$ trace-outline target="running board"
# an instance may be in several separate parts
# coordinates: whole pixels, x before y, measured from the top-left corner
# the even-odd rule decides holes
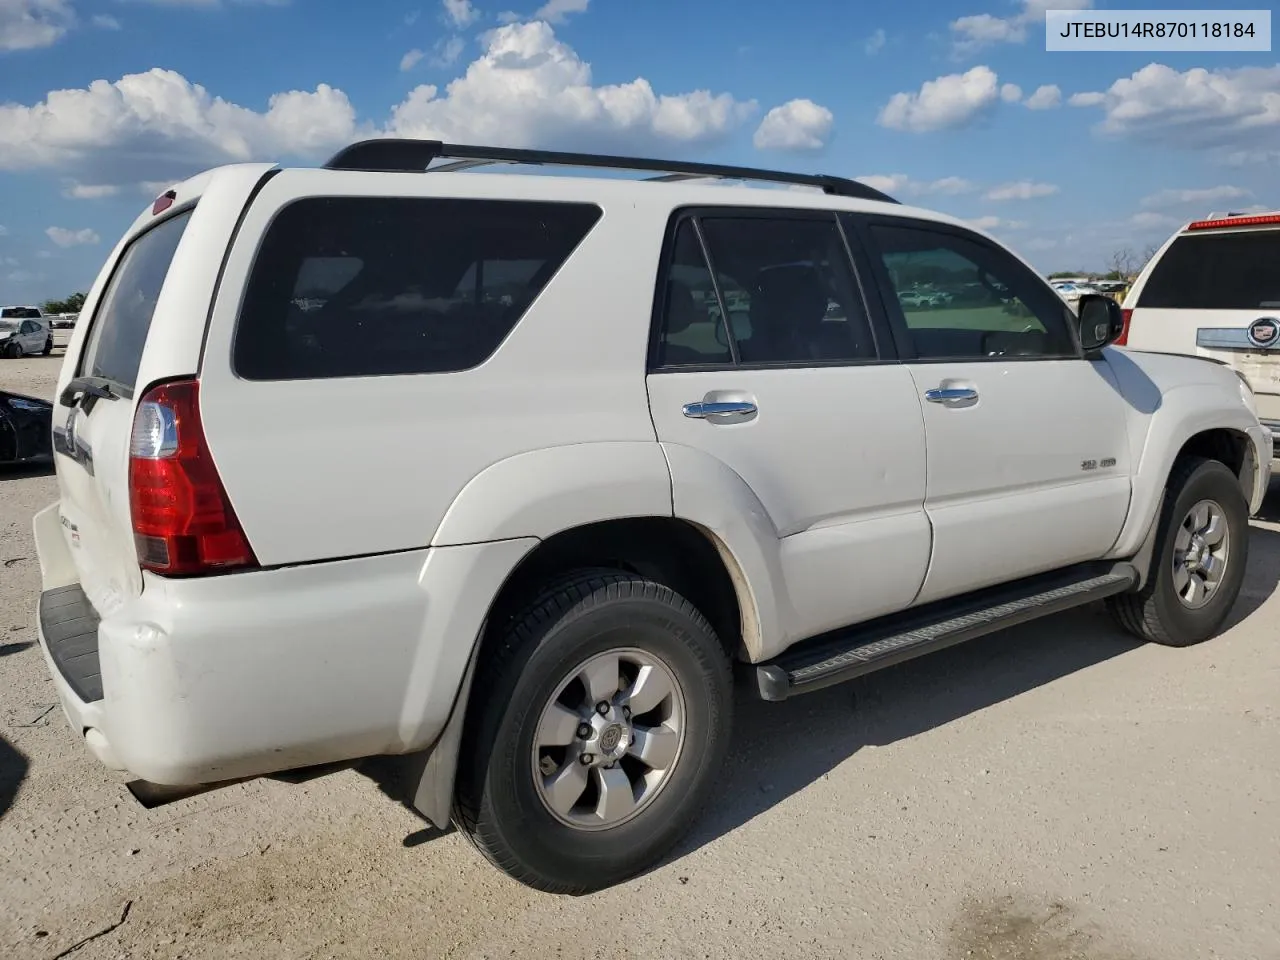
[[[759,696],[766,701],[781,701],[798,694],[814,691],[848,680],[1009,627],[1130,590],[1139,583],[1139,571],[1128,563],[1087,565],[1029,579],[915,609],[802,642],[778,658],[756,668]]]

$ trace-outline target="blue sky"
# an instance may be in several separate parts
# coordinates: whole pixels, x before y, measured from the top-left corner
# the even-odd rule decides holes
[[[1181,222],[1214,211],[1280,206],[1274,175],[1280,155],[1280,66],[1274,53],[1046,53],[1043,9],[1089,6],[1088,0],[798,0],[695,4],[682,0],[462,0],[0,0],[0,302],[36,301],[86,288],[121,231],[165,184],[209,166],[247,159],[316,164],[350,139],[386,133],[473,142],[599,150],[732,162],[862,177],[904,200],[962,216],[1000,236],[1043,269],[1102,269],[1112,251],[1160,242]],[[1096,8],[1202,8],[1210,4],[1129,0]]]

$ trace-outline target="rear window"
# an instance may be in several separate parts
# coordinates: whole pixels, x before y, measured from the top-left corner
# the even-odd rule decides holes
[[[7,307],[0,309],[0,318],[20,320],[25,319],[41,319],[41,314],[37,308],[18,307]]]
[[[480,364],[494,352],[555,273],[602,215],[598,207],[588,204],[419,198],[339,198],[300,199],[280,212],[266,233],[250,276],[237,327],[233,356],[236,374],[251,380],[282,380],[432,373],[465,370]]]
[[[1138,308],[1271,310],[1280,307],[1280,231],[1252,231],[1236,233],[1185,235],[1175,240],[1155,266],[1139,297]]]
[[[90,327],[87,342],[80,361],[80,375],[102,377],[131,392],[134,388],[138,370],[157,302],[179,242],[189,221],[191,210],[165,221],[137,237],[126,249],[120,259],[103,295]]]

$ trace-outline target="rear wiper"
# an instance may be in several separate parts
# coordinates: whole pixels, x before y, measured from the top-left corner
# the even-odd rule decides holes
[[[112,390],[110,381],[101,377],[87,376],[74,378],[63,390],[59,398],[60,404],[64,406],[74,406],[79,399],[82,410],[87,416],[98,399],[119,400],[121,395]]]

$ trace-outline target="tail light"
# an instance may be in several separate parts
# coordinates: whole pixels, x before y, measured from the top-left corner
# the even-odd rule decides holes
[[[143,569],[166,575],[190,575],[257,566],[256,558],[237,520],[210,454],[199,415],[198,381],[190,380],[156,385],[143,396],[135,414],[130,445],[129,490],[132,524],[139,563]]]
[[[1133,310],[1130,308],[1121,310],[1122,318],[1122,329],[1120,334],[1114,342],[1114,345],[1123,346],[1127,345],[1127,340],[1129,335],[1131,318]]]

